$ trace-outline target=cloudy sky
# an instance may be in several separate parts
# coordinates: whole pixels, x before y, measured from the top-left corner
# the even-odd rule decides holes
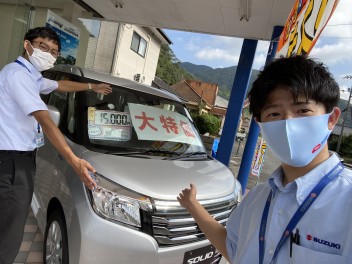
[[[348,99],[347,87],[352,87],[352,80],[343,78],[348,75],[352,75],[352,4],[350,0],[340,0],[338,6],[310,54],[311,57],[317,58],[325,64],[330,69],[336,80],[340,85],[341,89],[347,90],[340,95]],[[171,47],[177,58],[183,62],[189,62],[200,65],[206,65],[215,68],[227,67],[237,65],[242,45],[243,39],[218,36],[194,33],[170,30],[164,30],[173,43]],[[269,43],[265,41],[259,41],[258,44],[253,68],[259,69],[264,65],[268,49]]]

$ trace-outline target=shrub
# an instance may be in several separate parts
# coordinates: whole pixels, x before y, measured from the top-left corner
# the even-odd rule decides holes
[[[208,132],[210,133],[208,134],[216,134],[218,133],[220,128],[221,122],[216,116],[208,114],[203,114],[201,115],[192,115],[192,116],[194,123],[200,134],[204,134]]]
[[[339,152],[338,154],[342,157],[348,157],[352,158],[352,135],[348,135],[350,136],[344,136],[341,141]],[[333,151],[336,151],[337,146],[338,142],[338,137],[337,137],[330,139],[328,143],[329,143],[329,149]]]
[[[341,142],[340,151],[341,156],[352,157],[352,135],[346,137],[345,138],[344,136]]]

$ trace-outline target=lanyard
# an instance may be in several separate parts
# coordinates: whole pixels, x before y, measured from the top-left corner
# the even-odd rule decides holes
[[[27,68],[25,64],[20,61],[16,59],[15,62],[19,64],[23,67],[25,68],[31,73],[29,69]]]
[[[341,172],[344,167],[340,161],[339,163],[324,176],[312,190],[297,210],[286,227],[276,248],[272,259],[270,263],[273,263],[277,256],[279,251],[283,245],[290,236],[293,230],[301,219],[311,206],[324,188]],[[262,264],[264,257],[264,247],[266,226],[269,212],[270,205],[273,193],[273,191],[271,190],[267,199],[264,209],[261,221],[259,233],[259,263]]]
[[[31,73],[29,69],[27,68],[25,64],[20,61],[16,59],[15,62],[19,64],[23,67],[25,68]],[[37,129],[38,135],[40,132],[40,126],[38,122]]]

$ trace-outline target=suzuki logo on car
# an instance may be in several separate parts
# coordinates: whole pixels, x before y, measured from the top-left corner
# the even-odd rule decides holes
[[[192,264],[199,263],[210,258],[214,255],[214,252],[212,251],[203,255],[198,256],[190,259],[186,262],[188,262],[188,264]]]

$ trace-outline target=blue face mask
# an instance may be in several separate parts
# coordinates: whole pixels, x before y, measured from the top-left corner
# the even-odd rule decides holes
[[[284,163],[294,167],[303,167],[310,163],[320,152],[326,143],[331,132],[328,128],[328,120],[331,113],[322,115],[306,117],[294,118],[283,120],[261,123],[259,123],[263,139],[267,142],[268,146],[275,156]]]

